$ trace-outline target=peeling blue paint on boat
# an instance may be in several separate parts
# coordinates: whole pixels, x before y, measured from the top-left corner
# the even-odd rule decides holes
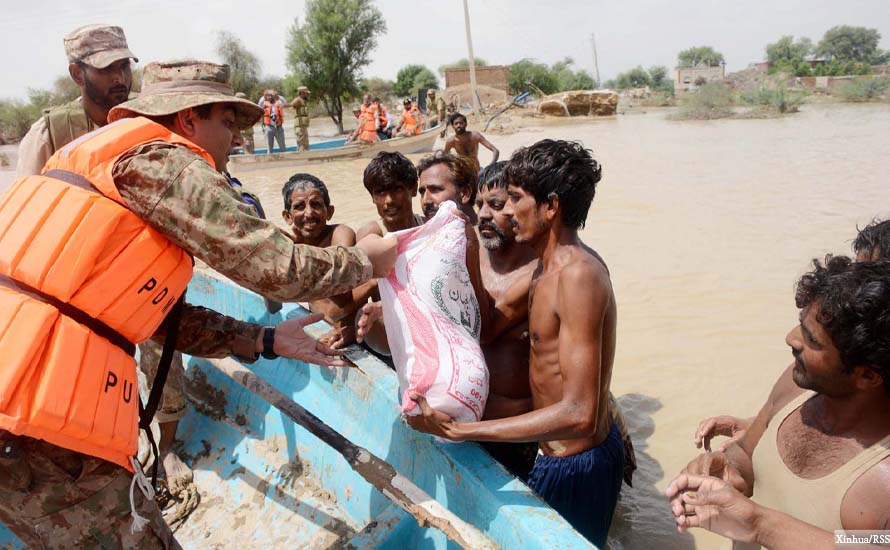
[[[414,518],[401,510],[354,472],[341,456],[258,397],[233,382],[206,360],[186,357],[190,396],[194,404],[180,424],[179,435],[184,441],[184,455],[191,461],[201,493],[201,503],[177,535],[186,548],[203,548],[212,538],[236,528],[224,510],[255,508],[251,525],[241,527],[239,533],[250,531],[249,540],[227,540],[230,545],[278,547],[316,547],[333,537],[338,541],[334,547],[443,549],[456,547],[437,530],[418,526]],[[251,367],[256,373],[349,439],[388,461],[400,472],[458,516],[482,530],[504,549],[567,549],[594,548],[543,501],[494,461],[475,443],[443,444],[413,430],[400,419],[398,385],[394,371],[371,355],[359,349],[348,355],[358,368],[326,368],[286,359],[256,361]],[[298,305],[286,305],[280,313],[270,316],[259,296],[215,277],[198,274],[189,287],[188,301],[252,322],[273,325],[287,317],[307,314]],[[2,528],[0,543],[22,548],[9,532]],[[313,328],[325,330],[322,322]]]

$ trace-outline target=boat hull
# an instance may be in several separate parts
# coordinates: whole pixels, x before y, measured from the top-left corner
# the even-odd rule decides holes
[[[454,548],[438,530],[420,527],[414,520],[356,474],[340,455],[267,403],[228,378],[208,360],[186,357],[190,409],[178,428],[183,444],[182,454],[193,467],[202,502],[176,534],[185,548],[233,547],[300,548]],[[479,528],[503,548],[544,549],[594,548],[553,510],[495,462],[476,443],[442,444],[409,428],[399,416],[397,376],[385,363],[358,349],[348,355],[354,366],[332,369],[284,359],[258,361],[249,368],[346,437],[391,463],[396,469],[461,518]],[[307,314],[301,307],[288,304],[279,314],[269,315],[261,297],[215,277],[198,274],[188,289],[189,302],[258,323],[274,324],[286,318]],[[22,547],[10,533],[2,528],[0,544]],[[327,327],[321,322],[311,328],[321,332]]]
[[[355,158],[371,158],[381,151],[398,152],[405,154],[431,152],[441,130],[436,127],[416,136],[388,139],[371,144],[360,144],[338,145],[346,140],[336,140],[311,144],[309,151],[291,151],[281,152],[234,155],[230,156],[229,161],[230,165],[235,165],[239,171],[275,166],[308,164]]]

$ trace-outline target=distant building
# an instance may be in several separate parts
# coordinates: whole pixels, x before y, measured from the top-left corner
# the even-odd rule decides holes
[[[703,63],[693,67],[685,68],[677,67],[675,71],[675,93],[680,94],[692,91],[704,84],[716,81],[723,81],[725,76],[725,63],[715,66],[709,66]]]
[[[752,63],[749,67],[753,69],[757,72],[764,73],[768,72],[771,65],[770,61],[763,61]]]
[[[485,85],[509,93],[509,74],[510,70],[509,66],[483,66],[475,68],[476,79],[477,85]],[[462,85],[470,83],[469,68],[463,68],[453,67],[445,69],[445,74],[446,88]]]

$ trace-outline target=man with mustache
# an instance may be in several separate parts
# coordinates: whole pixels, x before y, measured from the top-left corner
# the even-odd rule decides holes
[[[844,539],[841,531],[890,529],[890,421],[890,279],[890,259],[855,261],[848,257],[828,255],[824,262],[813,260],[814,269],[799,278],[795,295],[800,321],[785,337],[794,359],[775,384],[767,400],[741,440],[731,443],[725,451],[707,452],[694,459],[666,490],[679,532],[698,526],[739,542],[744,549],[753,544],[772,549],[833,548]]]
[[[490,150],[493,156],[491,163],[497,162],[499,155],[499,150],[493,145],[480,133],[467,130],[467,119],[462,113],[455,113],[450,118],[450,123],[455,131],[455,135],[447,141],[444,150],[445,153],[449,153],[453,150],[459,156],[466,159],[473,164],[478,173],[480,165],[478,158],[478,149],[480,144]]]
[[[32,126],[20,144],[17,168],[17,179],[39,173],[46,162],[57,149],[94,129],[106,125],[109,109],[128,100],[132,83],[131,60],[139,62],[128,47],[124,33],[120,27],[101,24],[94,24],[78,28],[64,37],[64,48],[69,61],[68,70],[70,77],[83,90],[80,97],[64,105],[48,109]]]
[[[608,269],[600,256],[581,242],[576,232],[583,226],[602,173],[600,164],[579,143],[544,140],[514,152],[505,172],[508,199],[504,215],[513,220],[515,241],[527,244],[539,259],[530,284],[528,307],[530,350],[529,361],[530,407],[520,408],[501,418],[462,423],[432,408],[421,394],[412,395],[424,413],[406,419],[414,429],[455,441],[518,442],[539,442],[540,452],[529,475],[528,485],[596,546],[604,546],[620,489],[625,458],[620,430],[610,412],[609,389],[616,343],[617,307]],[[492,325],[498,326],[497,314]]]
[[[431,219],[438,210],[439,204],[449,200],[453,201],[474,226],[478,220],[474,207],[476,194],[478,169],[465,158],[446,153],[437,153],[421,159],[417,168],[419,179],[419,190],[423,212],[427,220]]]

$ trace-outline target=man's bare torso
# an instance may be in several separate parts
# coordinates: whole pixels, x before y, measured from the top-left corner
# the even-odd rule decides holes
[[[567,266],[577,262],[585,262],[607,272],[605,265],[600,257],[591,249],[581,246],[575,246],[558,261],[552,261],[549,270],[545,272],[542,265],[535,273],[530,294],[529,332],[531,348],[529,370],[533,409],[540,409],[558,402],[562,399],[563,385],[559,359],[559,335],[561,330],[558,294],[560,272]],[[541,450],[547,455],[564,456],[576,454],[598,445],[606,439],[611,428],[608,401],[611,373],[615,349],[617,310],[611,288],[608,288],[610,299],[604,317],[602,335],[595,335],[601,343],[600,377],[599,394],[597,398],[597,424],[595,432],[587,438],[541,442]]]
[[[479,135],[476,133],[468,130],[463,135],[456,135],[451,138],[451,144],[459,156],[473,159],[478,166],[478,151],[480,142]]]
[[[529,359],[528,317],[519,321],[504,333],[488,344],[483,344],[482,348],[489,371],[489,391],[494,394],[514,399],[526,398],[530,396],[528,369]],[[498,273],[492,267],[488,256],[483,250],[480,256],[480,263],[483,285],[494,301],[502,297],[506,291],[515,285],[526,285],[538,261],[532,261],[518,269],[504,273]]]

